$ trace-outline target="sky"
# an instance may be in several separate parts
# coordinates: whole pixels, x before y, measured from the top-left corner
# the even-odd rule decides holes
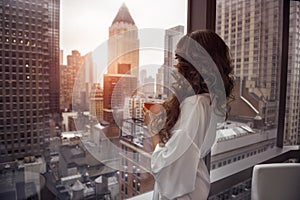
[[[125,3],[138,29],[153,28],[167,29],[179,25],[183,25],[186,29],[187,15],[186,13],[187,9],[187,0],[106,0],[61,0],[60,31],[60,47],[64,52],[64,63],[66,63],[66,56],[71,54],[71,50],[78,50],[83,55],[95,49],[102,44],[108,39],[109,27],[122,4]],[[143,61],[139,60],[141,64]]]

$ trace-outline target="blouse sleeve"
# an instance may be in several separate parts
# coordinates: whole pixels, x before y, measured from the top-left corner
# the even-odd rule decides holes
[[[191,192],[195,189],[195,184],[196,176],[200,155],[200,148],[205,136],[206,131],[209,125],[210,117],[210,103],[208,98],[199,95],[185,100],[181,105],[181,112],[179,118],[172,131],[172,136],[168,142],[166,143],[164,147],[157,145],[152,155],[151,164],[153,175],[155,176],[157,187],[161,195],[169,199],[173,199],[175,198]]]

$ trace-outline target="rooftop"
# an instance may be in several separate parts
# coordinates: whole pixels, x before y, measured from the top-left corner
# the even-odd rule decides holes
[[[234,138],[251,134],[255,133],[259,130],[254,130],[247,124],[238,122],[228,121],[219,125],[217,129],[217,138],[218,142]]]
[[[112,25],[119,22],[120,24],[120,22],[124,22],[126,23],[135,25],[135,23],[129,12],[129,11],[125,3],[123,3],[118,12],[112,23]]]

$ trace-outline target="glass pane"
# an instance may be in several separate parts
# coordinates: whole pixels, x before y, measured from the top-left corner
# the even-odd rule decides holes
[[[174,63],[174,49],[179,36],[185,32],[187,17],[187,1],[183,0],[146,1],[116,0],[110,1],[94,0],[0,0],[0,7],[0,161],[0,199],[124,199],[153,190],[154,179],[149,171],[152,147],[146,137],[147,131],[141,119],[141,105],[146,100],[162,101],[167,94],[162,86],[168,81],[169,74],[165,73],[164,66],[171,67]],[[144,95],[137,98],[137,94]]]
[[[232,62],[236,79],[235,86],[233,94],[235,98],[230,104],[231,108],[228,120],[217,130],[217,144],[212,148],[211,169],[213,175],[215,171],[224,175],[230,171],[236,169],[235,174],[240,168],[257,164],[260,159],[267,158],[267,154],[273,151],[276,147],[277,126],[278,114],[280,79],[282,28],[282,1],[274,0],[269,1],[257,0],[235,0],[229,1],[221,0],[217,0],[216,11],[216,31],[224,40],[230,49]],[[245,199],[250,198],[251,179],[244,181],[220,194],[216,194],[209,198],[214,199],[218,197],[222,199],[232,198]]]
[[[80,145],[76,145],[87,155],[95,159],[89,167],[77,172],[82,173],[88,173],[87,181],[80,180],[82,185],[88,182],[95,185],[95,195],[104,195],[107,200],[110,194],[112,199],[124,199],[152,191],[154,186],[154,179],[150,171],[150,164],[151,154],[153,150],[148,131],[143,121],[142,114],[142,107],[145,101],[161,102],[169,95],[167,90],[164,86],[169,83],[171,69],[174,64],[174,52],[176,43],[186,30],[186,12],[187,8],[186,1],[160,1],[141,1],[137,2],[127,1],[108,2],[90,1],[88,7],[85,1],[62,1],[62,49],[68,54],[63,73],[62,81],[70,81],[69,76],[74,76],[71,80],[72,91],[68,89],[64,91],[65,98],[61,108],[72,112],[75,116],[69,123],[63,137],[68,138],[72,131],[79,130]],[[64,113],[66,121],[71,113]],[[71,49],[78,49],[69,55]]]
[[[276,143],[279,105],[281,54],[283,7],[283,1],[273,0],[268,1],[258,0],[235,0],[229,1],[221,0],[217,0],[216,9],[216,31],[224,40],[227,44],[231,52],[232,63],[236,80],[234,91],[235,100],[230,103],[231,108],[230,115],[227,122],[220,126],[217,132],[218,138],[216,145],[212,149],[211,167],[213,176],[215,174],[227,176],[233,173],[237,173],[244,169],[249,168],[265,160],[276,151]],[[248,178],[218,194],[213,194],[209,199],[250,199],[251,191],[251,178]],[[293,97],[293,102],[287,105],[287,112],[293,109],[295,114],[286,117],[290,119],[293,126],[298,128],[298,106]],[[296,20],[291,30],[295,29],[293,43],[290,39],[290,43],[296,45],[295,38],[297,34]],[[299,90],[294,87],[299,84],[288,79],[288,85],[293,84],[293,90],[299,94]],[[292,73],[288,73],[296,77],[296,67]],[[298,132],[291,133],[295,140]],[[285,129],[288,123],[286,120]],[[289,100],[289,93],[287,97]]]

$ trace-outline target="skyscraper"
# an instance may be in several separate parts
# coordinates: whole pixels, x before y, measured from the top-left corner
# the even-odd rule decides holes
[[[138,78],[139,73],[138,69],[139,63],[139,43],[137,27],[135,23],[128,10],[127,6],[123,3],[119,10],[110,27],[109,28],[108,53],[108,74],[122,74],[129,73],[134,75]]]
[[[278,1],[240,1],[236,0],[229,3],[222,1],[217,1],[217,23],[216,30],[229,46],[230,48],[233,61],[235,75],[240,80],[241,88],[244,83],[246,91],[250,93],[251,98],[245,100],[246,103],[259,102],[256,108],[265,121],[269,123],[276,123],[276,113],[278,98],[278,79],[280,44],[281,32],[279,31],[281,26],[280,18],[282,4]],[[271,15],[274,17],[269,17]]]
[[[297,144],[300,138],[300,116],[299,118],[300,111],[299,107],[300,93],[300,81],[299,77],[300,73],[300,17],[300,2],[294,1],[290,1],[290,22],[289,27],[290,25],[289,40],[289,48],[288,71],[288,77],[286,105],[286,112],[285,123],[286,121],[285,129],[285,133],[284,137],[285,144]]]
[[[94,84],[91,92],[89,96],[90,100],[89,109],[91,117],[92,116],[96,118],[98,122],[104,121],[103,120],[103,92],[101,89],[100,84]]]
[[[63,56],[64,56],[63,50],[60,50],[59,60],[59,64],[62,65],[64,64],[63,60],[64,60]]]
[[[60,84],[59,85],[60,78],[60,74],[59,76],[60,70],[60,57],[59,59],[60,51],[59,45],[60,33],[60,0],[49,0],[48,8],[49,18],[49,52],[50,60],[49,58],[50,74],[50,111],[52,114],[61,112],[60,111],[59,102],[60,93],[59,92]]]
[[[51,72],[50,59],[50,55],[54,56],[49,50],[48,46],[50,42],[55,41],[49,31],[58,29],[52,29],[49,25],[50,18],[53,14],[59,12],[59,1],[48,2],[48,0],[30,1],[19,0],[13,1],[6,0],[0,2],[0,11],[2,36],[1,34],[0,39],[1,52],[0,79],[1,90],[0,101],[0,162],[4,162],[13,160],[27,156],[43,155],[49,141],[49,125],[48,127],[50,108],[50,76]],[[58,18],[52,19],[54,24]],[[54,7],[57,10],[53,11]],[[53,35],[57,36],[57,33]],[[51,44],[50,46],[56,46]]]
[[[104,74],[103,105],[103,114],[104,120],[109,122],[116,130],[111,132],[119,132],[113,115],[113,110],[116,105],[112,105],[113,102],[117,102],[118,106],[124,105],[125,96],[129,94],[136,89],[139,75],[139,42],[137,28],[134,21],[129,12],[127,6],[123,3],[109,28],[108,53],[108,74]],[[133,80],[137,82],[134,85]]]
[[[60,107],[62,110],[66,109],[71,110],[74,103],[75,104],[79,105],[81,102],[80,91],[74,91],[75,83],[76,79],[82,81],[82,79],[78,79],[79,75],[78,74],[83,72],[85,70],[80,70],[84,61],[84,56],[81,56],[80,52],[76,50],[73,50],[71,55],[67,55],[67,64],[66,66],[62,65],[60,71],[60,102]]]
[[[277,124],[279,87],[280,59],[281,51],[282,5],[282,1],[253,1],[249,0],[243,1],[238,0],[226,1],[217,0],[216,25],[216,31],[225,41],[230,48],[234,69],[234,73],[237,79],[236,101],[232,103],[232,114],[253,117],[257,116],[261,117],[267,126],[273,126]],[[295,107],[299,98],[299,79],[292,76],[292,72],[297,71],[298,65],[292,58],[296,58],[299,54],[297,50],[297,45],[290,43],[289,52],[290,52],[289,59],[289,72],[287,94],[288,98],[286,107],[287,111],[285,130],[285,141],[289,140],[289,143],[296,143],[298,131],[297,125],[299,122],[298,118],[299,110]],[[290,36],[290,40],[297,37],[299,30],[297,27],[297,18],[299,18],[299,12],[295,2],[291,4],[293,15],[291,12]],[[294,99],[289,99],[291,94]]]
[[[122,74],[106,74],[105,73],[104,78],[103,103],[104,113],[103,115],[104,119],[104,120],[111,123],[115,123],[112,114],[114,108],[122,109],[124,105],[125,97],[129,97],[132,93],[137,87],[137,81],[135,76],[134,75]]]
[[[169,96],[171,91],[169,89],[170,86],[173,81],[173,78],[171,74],[171,69],[175,64],[175,52],[176,46],[179,40],[182,36],[184,32],[184,27],[181,25],[171,28],[166,30],[165,32],[164,55],[163,74],[163,83],[156,83],[158,84],[162,86],[163,86],[164,95],[165,95]]]

